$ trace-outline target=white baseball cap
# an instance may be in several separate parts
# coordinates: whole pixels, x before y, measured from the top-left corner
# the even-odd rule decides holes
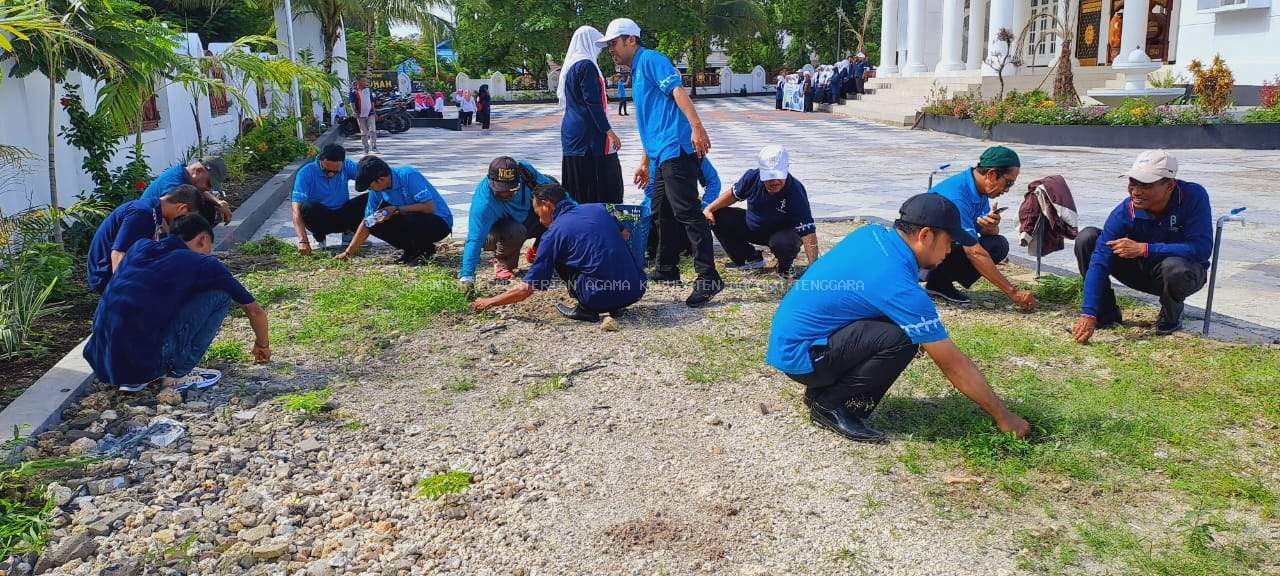
[[[1175,178],[1179,164],[1176,159],[1163,150],[1148,150],[1139,154],[1130,169],[1120,176],[1131,178],[1140,182],[1150,184],[1165,178]]]
[[[640,37],[641,28],[631,18],[617,18],[610,22],[603,37],[596,41],[597,46],[604,47],[612,40],[624,35]]]
[[[779,180],[788,178],[789,157],[788,151],[781,145],[770,145],[763,148],[758,155],[758,167],[761,180]]]

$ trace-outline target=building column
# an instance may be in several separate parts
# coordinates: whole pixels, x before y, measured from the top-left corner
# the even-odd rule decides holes
[[[961,60],[961,54],[963,47],[963,14],[964,0],[942,0],[942,30],[940,52],[940,59],[935,69],[935,74],[942,75],[952,72],[963,70],[966,66]]]
[[[880,51],[880,63],[877,70],[877,77],[889,77],[899,73],[899,69],[896,63],[898,20],[898,13],[899,7],[898,0],[883,0]]]
[[[1099,33],[1097,42],[1098,46],[1098,54],[1096,62],[1097,65],[1104,65],[1109,64],[1109,38],[1110,22],[1112,15],[1111,4],[1110,0],[1101,0],[1102,5],[1100,15]]]
[[[994,60],[999,55],[1004,55],[1014,48],[1011,44],[997,39],[1000,29],[1007,29],[1016,36],[1016,31],[1013,30],[1013,0],[991,0],[990,4],[988,45],[987,50],[989,57]],[[992,76],[996,75],[996,69],[984,61],[983,74]],[[1007,75],[1011,73],[1013,68],[1007,64],[1003,73]]]
[[[1019,36],[1023,34],[1031,18],[1030,0],[1013,0],[1013,13],[1011,30],[1014,36],[1013,45],[1013,49],[1017,50]],[[1013,67],[1011,63],[1005,70],[1006,76],[1016,74],[1020,68]],[[1028,48],[1030,39],[1028,37],[1022,46],[1024,50]],[[1019,55],[1028,61],[1026,52]]]
[[[908,0],[908,14],[907,18],[908,36],[908,63],[903,72],[905,76],[916,76],[929,71],[924,61],[926,25],[926,0]]]
[[[1122,19],[1121,47],[1116,59],[1119,62],[1126,62],[1130,53],[1136,49],[1142,50],[1145,56],[1147,27],[1150,7],[1149,0],[1125,0],[1125,4]]]
[[[980,70],[984,59],[984,40],[983,36],[987,9],[986,0],[970,0],[966,70]]]

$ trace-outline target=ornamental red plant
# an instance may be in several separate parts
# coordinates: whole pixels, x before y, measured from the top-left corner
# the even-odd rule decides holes
[[[1259,92],[1261,105],[1266,108],[1273,108],[1280,105],[1280,75],[1277,75],[1271,82],[1264,81],[1263,85]]]

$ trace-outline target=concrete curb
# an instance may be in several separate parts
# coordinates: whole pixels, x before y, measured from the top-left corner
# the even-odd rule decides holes
[[[215,251],[224,251],[229,250],[250,239],[289,195],[294,178],[298,170],[313,158],[304,158],[289,164],[269,180],[234,211],[231,225],[215,227]],[[313,143],[318,150],[331,143],[340,142],[343,138],[338,127],[334,126]]]
[[[15,437],[32,437],[61,422],[62,411],[86,389],[94,380],[93,370],[83,357],[83,350],[88,338],[82,341],[0,413],[0,434],[5,441]]]

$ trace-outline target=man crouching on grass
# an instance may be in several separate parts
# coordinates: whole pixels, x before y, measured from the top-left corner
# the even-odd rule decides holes
[[[567,200],[564,188],[558,184],[543,184],[533,190],[533,209],[546,229],[535,259],[523,282],[495,297],[477,299],[472,306],[477,311],[517,303],[526,299],[536,290],[546,290],[553,285],[553,272],[566,285],[570,294],[578,303],[573,309],[558,303],[557,310],[569,319],[592,322],[599,321],[601,313],[614,313],[638,301],[645,294],[645,273],[628,247],[621,223],[601,204],[575,204]]]
[[[1030,431],[1030,424],[1007,408],[969,358],[951,341],[932,301],[917,281],[919,269],[935,267],[947,257],[953,242],[972,247],[978,240],[964,228],[957,207],[938,194],[920,194],[905,201],[892,228],[869,224],[850,234],[810,268],[783,298],[773,318],[766,361],[806,387],[805,401],[815,422],[854,441],[881,442],[885,435],[863,423],[922,346],[953,386],[993,417],[999,429],[1024,438]]]

